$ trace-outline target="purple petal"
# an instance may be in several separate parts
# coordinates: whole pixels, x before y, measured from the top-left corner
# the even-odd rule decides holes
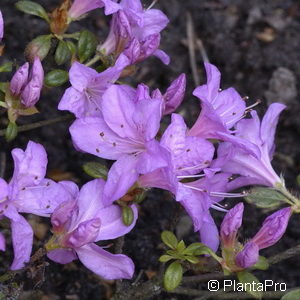
[[[28,108],[31,107],[33,107],[38,101],[40,97],[42,87],[40,83],[40,79],[38,76],[34,76],[25,87],[21,95],[21,101],[24,106]]]
[[[27,82],[29,73],[29,63],[27,62],[21,66],[15,73],[10,82],[10,89],[13,95],[19,95],[24,87],[26,82]]]
[[[56,249],[47,253],[47,257],[52,260],[58,263],[62,264],[66,264],[72,262],[72,261],[77,259],[77,257],[76,252],[72,249]]]
[[[165,65],[169,65],[170,63],[170,59],[169,55],[166,54],[163,50],[159,49],[158,49],[154,51],[153,54],[155,56],[161,60]]]
[[[101,224],[99,232],[97,237],[94,241],[115,239],[116,238],[124,235],[131,231],[134,226],[135,226],[138,215],[138,211],[136,205],[132,205],[131,207],[134,213],[134,218],[132,223],[130,226],[124,225],[122,218],[121,208],[116,205],[111,205],[99,211],[97,216],[101,219]]]
[[[72,5],[68,12],[68,16],[73,19],[77,19],[79,18],[90,11],[104,6],[104,4],[102,0],[75,0]],[[109,12],[109,7],[108,10]]]
[[[63,245],[68,248],[76,248],[81,247],[89,243],[94,242],[98,235],[99,229],[100,229],[101,221],[99,218],[93,218],[95,219],[90,219],[80,223],[77,228],[70,233],[65,237],[64,238]]]
[[[104,200],[106,206],[112,204],[112,202],[119,199],[125,195],[138,178],[138,174],[136,168],[138,157],[131,155],[123,155],[114,163],[109,171],[107,180],[106,184],[104,188]]]
[[[131,259],[124,255],[118,254],[117,255],[109,253],[93,243],[76,249],[78,257],[85,266],[93,272],[105,279],[109,280],[118,279],[129,279],[133,276],[134,270],[134,265]]]
[[[200,229],[200,236],[201,242],[207,246],[215,252],[218,250],[219,244],[219,234],[218,229],[214,221],[209,212],[208,210],[204,218],[202,225]]]
[[[244,247],[242,251],[237,254],[235,261],[238,266],[245,269],[250,267],[254,265],[258,261],[259,257],[259,248],[256,243],[252,242],[248,242]]]
[[[4,23],[2,13],[0,9],[0,43],[2,39],[4,34]]]
[[[13,262],[11,266],[11,270],[16,270],[20,269],[24,267],[25,263],[29,262],[32,248],[33,238],[33,231],[31,227],[24,217],[19,214],[13,206],[9,206],[4,213],[5,216],[10,219],[11,223],[12,236],[12,240],[14,252],[14,258]]]
[[[4,235],[1,233],[0,234],[0,251],[5,251],[6,250],[5,239]]]
[[[8,193],[8,186],[5,180],[1,178],[0,179],[0,201],[2,202],[5,197],[7,197]]]

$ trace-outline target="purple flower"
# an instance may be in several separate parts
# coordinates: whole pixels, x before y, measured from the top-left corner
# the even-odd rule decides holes
[[[0,42],[2,41],[4,34],[4,23],[2,13],[0,9]]]
[[[257,147],[258,151],[256,156],[241,148],[234,144],[226,142],[220,145],[218,151],[218,159],[215,165],[217,167],[221,167],[223,171],[241,175],[243,176],[230,183],[229,188],[232,189],[251,184],[258,184],[268,186],[274,186],[282,181],[272,168],[271,162],[275,147],[274,142],[274,138],[279,115],[285,107],[283,104],[275,103],[270,106],[261,123],[255,111],[251,112],[252,118],[239,121],[236,128],[236,135],[239,139],[243,139],[248,142]]]
[[[101,116],[101,103],[103,94],[119,77],[124,68],[129,64],[127,56],[121,55],[114,66],[109,68],[103,72],[99,73],[93,69],[81,64],[77,62],[73,63],[69,73],[70,81],[73,86],[66,90],[59,104],[58,109],[61,110],[67,110],[75,114],[77,118],[88,116]]]
[[[285,232],[288,224],[289,219],[291,215],[291,208],[287,207],[280,210],[274,213],[265,219],[261,228],[253,238],[244,246],[243,250],[238,253],[236,257],[236,261],[237,265],[243,268],[248,268],[255,264],[258,260],[259,254],[259,250],[269,247],[273,245],[279,241]]]
[[[220,138],[217,134],[218,132],[229,133],[229,129],[233,127],[244,115],[246,108],[245,102],[234,88],[230,88],[220,91],[220,81],[221,75],[218,69],[213,65],[209,63],[204,63],[207,76],[207,84],[201,86],[195,89],[193,94],[198,97],[201,101],[202,110],[195,124],[190,130],[189,135],[194,136],[200,136],[204,138]]]
[[[68,16],[72,19],[78,19],[85,14],[92,10],[99,8],[105,7],[105,14],[108,15],[116,12],[120,7],[118,4],[111,0],[75,0],[72,5],[68,12]]]
[[[19,68],[16,72],[11,80],[10,85],[10,89],[13,95],[17,97],[20,96],[22,104],[26,107],[31,107],[36,104],[40,97],[41,90],[43,86],[44,74],[43,68],[39,57],[35,57],[30,74],[29,71],[29,63],[26,63]]]
[[[100,105],[103,117],[87,117],[76,120],[70,128],[70,131],[75,147],[80,150],[106,159],[117,160],[109,171],[108,178],[104,193],[109,202],[120,199],[134,183],[140,174],[145,174],[166,165],[165,156],[162,148],[155,139],[157,133],[159,129],[162,109],[162,99],[154,99],[150,97],[148,89],[144,85],[140,85],[137,90],[125,85],[112,85],[104,94]]]
[[[159,10],[155,9],[150,9],[144,10],[140,1],[141,0],[122,0],[120,3],[120,10],[113,15],[111,23],[111,29],[106,41],[105,40],[104,44],[98,49],[108,55],[114,52],[118,55],[124,51],[130,60],[131,64],[139,62],[152,55],[154,55],[161,59],[165,64],[169,64],[169,58],[163,51],[158,49],[160,41],[160,32],[165,28],[169,21],[167,17]]]
[[[220,236],[222,243],[223,247],[228,248],[233,248],[236,242],[236,236],[239,228],[241,227],[244,208],[244,207],[243,203],[238,203],[238,204],[228,211],[223,220],[220,231]]]
[[[42,216],[49,216],[61,201],[66,201],[70,196],[69,191],[72,187],[72,183],[68,182],[64,182],[56,183],[49,179],[45,179],[46,168],[47,164],[47,156],[45,150],[41,145],[30,141],[25,151],[16,148],[11,152],[14,160],[14,171],[13,176],[8,184],[2,179],[0,179],[0,218],[7,217],[11,222],[13,248],[15,257],[11,267],[14,270],[22,268],[25,263],[29,261],[32,246],[33,232],[30,226],[25,219],[25,218],[18,213],[30,213]]]
[[[103,193],[105,181],[97,179],[87,183],[81,188],[80,192],[75,193],[72,200],[61,203],[54,212],[51,218],[54,236],[47,244],[48,256],[50,259],[63,264],[68,263],[78,258],[86,267],[98,275],[108,280],[126,278],[128,279],[132,277],[134,270],[134,265],[130,258],[124,255],[118,254],[112,254],[106,251],[93,242],[104,240],[114,239],[127,233],[134,227],[137,217],[137,210],[135,206],[131,206],[134,211],[134,222],[129,226],[123,225],[120,206],[115,205],[105,206],[103,200]]]

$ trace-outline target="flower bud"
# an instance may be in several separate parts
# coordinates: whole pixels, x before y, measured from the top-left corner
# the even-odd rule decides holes
[[[238,203],[238,204],[233,207],[233,208],[229,210],[225,216],[221,225],[220,235],[222,243],[223,246],[228,248],[234,246],[236,239],[237,232],[240,227],[242,223],[242,220],[244,207],[243,203]]]
[[[4,23],[2,13],[0,9],[0,43],[2,39],[4,34]]]
[[[164,115],[170,114],[170,113],[174,112],[181,103],[184,97],[186,86],[186,78],[185,74],[181,74],[176,80],[174,80],[164,95],[164,99],[165,105]]]
[[[24,87],[28,79],[29,69],[29,63],[27,62],[21,66],[15,73],[10,82],[10,89],[13,95],[16,96],[20,94]]]
[[[248,268],[254,265],[258,261],[259,257],[259,248],[257,244],[253,242],[248,242],[244,247],[242,251],[238,253],[235,259],[236,264],[243,269]]]
[[[257,244],[260,250],[261,249],[269,247],[273,245],[282,237],[286,230],[291,213],[291,207],[287,207],[280,210],[274,213],[265,219],[261,228],[255,236],[250,241]]]

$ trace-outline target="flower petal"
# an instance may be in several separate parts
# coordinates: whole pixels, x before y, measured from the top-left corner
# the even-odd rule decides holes
[[[77,257],[76,252],[72,249],[56,249],[47,253],[47,257],[52,260],[58,263],[62,264],[66,264],[72,262],[72,261],[77,259]]]

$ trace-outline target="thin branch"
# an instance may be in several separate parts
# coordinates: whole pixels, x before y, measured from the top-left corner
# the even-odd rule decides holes
[[[225,275],[221,272],[217,272],[213,273],[210,273],[193,276],[189,276],[183,277],[182,283],[195,283],[199,282],[208,281],[212,279],[221,279],[225,278]],[[229,278],[227,275],[226,278]]]
[[[5,152],[1,152],[0,155],[0,177],[3,178],[5,174],[6,166],[6,154]]]
[[[71,120],[74,118],[72,115],[64,115],[66,116],[58,117],[53,119],[41,121],[33,123],[20,126],[18,126],[18,132],[23,132],[38,128],[50,125],[57,123],[66,121]],[[0,136],[5,136],[6,130],[7,129],[4,129],[0,130]]]
[[[282,261],[290,258],[297,255],[300,255],[300,244],[287,250],[283,252],[270,257],[268,260],[270,264],[274,264],[278,263]]]

